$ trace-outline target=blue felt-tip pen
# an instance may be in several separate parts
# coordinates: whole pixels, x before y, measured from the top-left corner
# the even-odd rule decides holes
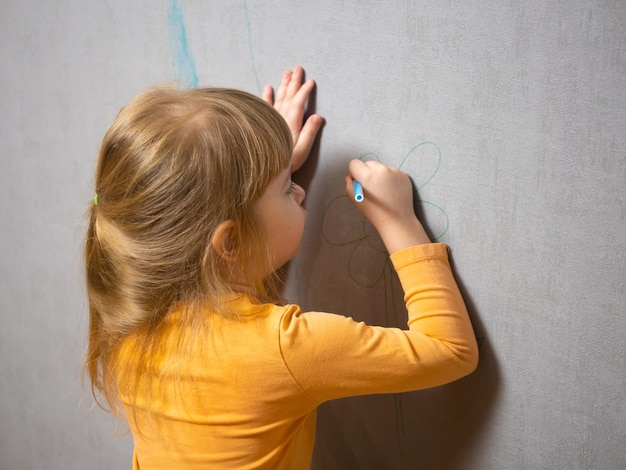
[[[354,183],[354,198],[356,202],[361,202],[364,200],[363,189],[361,183],[355,180]]]

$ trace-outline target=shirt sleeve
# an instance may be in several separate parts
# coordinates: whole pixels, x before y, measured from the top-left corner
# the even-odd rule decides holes
[[[408,248],[392,255],[391,259],[398,274],[405,293],[405,300],[408,312],[408,329],[390,328],[371,326],[340,315],[316,312],[303,312],[296,306],[287,307],[280,321],[280,347],[284,362],[295,380],[313,398],[321,402],[332,399],[365,394],[402,392],[442,385],[467,375],[475,369],[478,358],[476,341],[464,302],[449,265],[446,246],[441,244],[429,244]]]

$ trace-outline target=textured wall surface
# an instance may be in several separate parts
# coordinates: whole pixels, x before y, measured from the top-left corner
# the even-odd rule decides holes
[[[309,309],[334,311],[376,324],[403,325],[401,292],[377,237],[342,194],[347,161],[359,157],[376,158],[409,172],[418,187],[418,209],[434,238],[451,245],[455,271],[466,297],[481,346],[481,365],[474,375],[448,386],[409,394],[353,398],[327,404],[320,408],[315,469],[504,469],[626,469],[626,291],[626,6],[623,1],[387,1],[220,1],[180,0],[113,2],[7,0],[0,7],[0,133],[0,277],[0,469],[130,468],[131,438],[103,412],[93,408],[88,386],[81,387],[80,373],[87,323],[81,256],[86,208],[91,198],[95,159],[101,138],[118,109],[140,90],[155,83],[178,79],[184,86],[230,86],[258,93],[264,83],[277,84],[281,70],[300,63],[318,84],[314,108],[328,120],[314,156],[298,176],[307,188],[308,229],[300,256],[288,267],[287,297]]]

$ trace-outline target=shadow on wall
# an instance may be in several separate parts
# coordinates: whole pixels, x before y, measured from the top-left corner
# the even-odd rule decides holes
[[[464,296],[480,346],[480,362],[477,370],[471,375],[454,383],[432,389],[402,394],[356,397],[333,401],[320,406],[318,417],[318,428],[312,468],[316,470],[357,469],[450,469],[467,467],[471,462],[472,451],[478,445],[498,395],[500,375],[496,357],[484,332],[476,307],[465,290],[462,280],[456,279]],[[314,229],[313,239],[327,240],[329,230],[345,240],[355,237],[355,227],[366,235],[356,243],[316,243],[312,253],[307,250],[299,263],[299,279],[307,288],[301,303],[304,309],[338,312],[371,324],[390,326],[406,326],[406,318],[401,287],[395,274],[385,260],[384,246],[372,229],[363,228],[362,217],[347,205],[341,207],[341,217],[334,217],[330,228],[324,221],[326,210],[321,216],[322,224]]]
[[[485,340],[481,348],[481,364],[475,373],[464,379],[442,387],[399,395],[382,395],[352,398],[326,403],[319,409],[317,438],[312,468],[316,470],[355,469],[438,469],[471,468],[471,451],[479,441],[497,394],[498,384],[498,373],[493,354]],[[401,421],[397,422],[397,412],[401,412]]]

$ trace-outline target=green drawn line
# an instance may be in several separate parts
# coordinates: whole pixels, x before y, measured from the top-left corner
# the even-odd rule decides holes
[[[351,253],[349,258],[348,269],[349,275],[353,282],[357,285],[366,288],[371,288],[378,284],[380,280],[384,277],[385,273],[385,268],[383,268],[377,278],[373,282],[369,283],[362,282],[358,280],[356,276],[354,275],[352,265],[352,261],[358,248],[362,244],[360,243],[368,238],[366,236],[354,246]]]
[[[358,159],[362,161],[369,157],[371,157],[375,159],[376,161],[380,162],[380,159],[377,154],[371,152],[359,156]]]
[[[250,22],[249,12],[246,0],[243,0],[243,5],[245,13],[248,39],[249,52],[252,65],[254,73],[259,95],[262,91],[258,74],[255,59],[253,48],[252,36]]]
[[[396,418],[396,437],[401,456],[405,459],[405,454],[403,449],[402,442],[400,436],[405,434],[404,415],[403,409],[402,394],[394,394],[394,402]]]
[[[431,175],[427,180],[427,181],[417,188],[418,190],[422,188],[431,181],[438,172],[441,164],[441,151],[438,145],[434,144],[436,143],[426,141],[416,145],[404,156],[398,168],[401,169],[405,162],[409,157],[413,151],[422,146],[427,144],[432,145],[437,149],[438,155],[438,159],[437,164],[435,169]]]
[[[386,279],[386,271],[394,272],[389,262],[382,266],[380,273],[375,275],[369,282],[364,282],[357,277],[353,265],[353,261],[359,248],[363,242],[368,243],[371,249],[377,251],[381,251],[376,247],[369,243],[370,237],[366,232],[366,219],[363,219],[361,233],[363,235],[344,241],[336,242],[327,234],[332,232],[332,228],[328,229],[330,221],[328,215],[331,207],[340,200],[348,197],[344,195],[340,195],[331,200],[324,210],[321,231],[322,237],[330,246],[345,246],[352,245],[348,263],[348,274],[351,280],[358,286],[368,288],[372,288],[379,283],[381,279]],[[435,144],[431,142],[422,142],[412,148],[403,158],[399,166],[402,167],[413,152],[419,147],[427,144],[434,145],[437,150],[437,163],[435,168],[425,183],[419,187],[422,188],[431,181],[438,172],[441,165],[441,153],[439,147]],[[450,223],[449,218],[445,210],[440,206],[427,200],[418,200],[419,203],[432,207],[442,215],[446,223],[440,233],[433,234],[433,239],[437,240],[444,236],[449,229]],[[374,153],[371,152],[360,155],[359,159],[363,160],[368,158],[380,161],[380,158]]]
[[[441,151],[438,145],[433,142],[427,141],[418,144],[413,147],[405,154],[397,168],[401,169],[414,151],[420,147],[426,145],[432,145],[436,148],[437,152],[437,163],[435,168],[428,179],[424,183],[420,185],[417,189],[421,189],[425,186],[435,177],[438,172],[440,168],[442,158]],[[379,162],[381,161],[377,154],[370,152],[369,153],[363,154],[357,158],[363,161],[367,158],[372,158]]]
[[[442,155],[439,146],[433,142],[427,141],[418,144],[411,148],[405,155],[398,166],[400,170],[415,150],[424,145],[433,145],[437,151],[437,162],[435,168],[427,180],[419,186],[417,188],[418,191],[425,187],[438,173],[442,162]],[[427,200],[419,200],[420,203],[426,204],[438,210],[445,218],[445,227],[441,233],[433,237],[434,241],[439,239],[449,230],[449,217],[443,208]],[[379,162],[381,161],[377,154],[369,152],[359,156],[358,159],[362,160],[373,159]]]
[[[437,235],[433,235],[433,240],[437,240],[444,236],[448,230],[449,228],[449,218],[447,214],[444,209],[437,205],[431,202],[424,200],[420,200],[418,201],[422,203],[430,206],[435,208],[441,212],[441,213],[445,218],[446,223],[444,228],[442,232],[441,233]]]

